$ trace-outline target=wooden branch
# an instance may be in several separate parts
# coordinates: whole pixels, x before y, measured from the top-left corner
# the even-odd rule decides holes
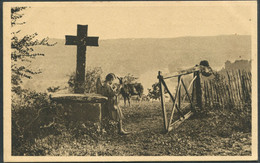
[[[170,76],[168,77],[164,77],[164,79],[167,79],[180,76],[185,75],[187,75],[201,70],[201,66],[197,66],[184,70],[179,71],[174,73]]]
[[[161,103],[163,115],[164,127],[164,128],[167,132],[168,121],[167,123],[167,115],[165,107],[164,97],[164,93],[162,84],[162,80],[163,76],[162,78],[161,73],[159,70],[158,75],[159,83],[159,87],[161,95]]]
[[[198,108],[202,108],[202,94],[201,85],[200,81],[201,83],[200,78],[200,73],[198,72],[196,72],[193,74],[197,76],[197,78],[195,82],[195,90],[196,96],[195,94],[196,98],[196,105]]]
[[[189,91],[193,83],[197,77],[198,76],[195,76],[190,83],[188,88],[187,91]],[[191,99],[192,102],[193,100],[193,89],[191,95],[192,96]],[[184,101],[186,97],[186,93],[184,96],[183,102]]]
[[[202,75],[209,76],[213,73],[213,72],[211,68],[209,67],[204,66],[200,65],[198,65],[194,66],[194,67],[179,71],[174,73],[170,76],[166,77],[163,78],[166,79],[167,79],[180,76],[185,75],[186,75],[196,72],[200,72],[204,74]]]
[[[171,113],[170,119],[168,124],[167,131],[169,131],[169,127],[170,127],[170,125],[173,118],[173,114],[174,114],[175,107],[177,100],[174,101],[174,105],[173,105],[174,106]],[[177,90],[176,90],[176,97],[177,97],[178,94],[178,92],[180,88],[180,82],[178,82]],[[176,98],[175,98],[176,99]]]
[[[195,80],[196,80],[197,76],[195,76],[190,83],[189,88],[188,86],[188,90],[189,90]]]
[[[161,82],[170,96],[170,97],[172,100],[174,104],[175,100],[175,99],[169,90],[164,80],[162,79],[164,78],[161,78]],[[176,103],[176,108],[181,116],[183,117],[184,116],[183,113],[182,113]],[[180,106],[180,105],[179,104],[179,106]]]
[[[180,119],[171,124],[168,129],[168,132],[172,131],[175,127],[176,128],[183,122],[193,115],[194,113],[190,111],[189,113],[188,111],[188,113],[184,115],[184,119],[180,120],[182,119]]]
[[[191,107],[193,110],[193,107],[191,99],[187,89],[182,79],[181,80],[182,83],[187,96],[188,96],[189,102],[190,100]],[[186,97],[186,96],[185,95],[185,97]]]
[[[178,105],[181,109],[181,83],[180,86],[178,96]],[[181,76],[179,76],[178,78],[178,82],[179,84],[181,80]],[[183,115],[180,116],[185,117]],[[177,107],[176,106],[176,108],[177,108]]]

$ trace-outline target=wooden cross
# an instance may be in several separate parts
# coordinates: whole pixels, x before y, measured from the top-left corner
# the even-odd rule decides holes
[[[85,72],[86,62],[86,46],[98,46],[98,38],[100,37],[88,37],[87,31],[88,29],[88,25],[77,25],[77,36],[74,36],[66,35],[66,41],[65,45],[77,45],[77,56],[76,75],[75,82],[74,93],[84,93]]]

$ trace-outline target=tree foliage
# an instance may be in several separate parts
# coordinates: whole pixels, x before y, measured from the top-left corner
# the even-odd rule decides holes
[[[160,87],[159,82],[157,82],[152,85],[152,89],[148,88],[148,95],[147,96],[151,99],[157,100],[158,98],[160,101],[160,95],[161,95],[160,91]],[[167,92],[165,88],[164,90],[164,94],[168,93]]]
[[[100,79],[100,76],[102,73],[103,72],[101,67],[93,67],[95,68],[90,68],[86,71],[85,86],[84,84],[85,89],[85,93],[95,93],[96,91],[96,82],[99,77]],[[75,82],[76,75],[75,72],[71,74],[68,81],[69,89],[70,92],[74,92]]]
[[[149,88],[148,91],[148,95],[147,96],[151,99],[157,100],[160,96],[160,92],[159,83],[157,82],[152,85],[152,89]]]
[[[41,70],[36,70],[32,68],[30,68],[32,60],[39,56],[44,56],[44,54],[35,52],[33,47],[38,46],[36,45],[52,46],[56,44],[51,44],[48,42],[48,38],[38,39],[36,39],[37,33],[22,35],[20,34],[21,30],[17,30],[12,32],[11,35],[11,62],[12,60],[11,68],[12,76],[11,80],[12,86],[12,91],[16,93],[18,93],[21,88],[20,84],[22,83],[22,78],[32,78],[33,75],[41,73]],[[24,25],[26,22],[21,21],[21,18],[25,15],[21,12],[29,7],[14,7],[12,8],[11,9],[11,24],[12,30],[15,30],[13,27],[20,25]]]
[[[123,77],[123,84],[132,84],[137,82],[138,78],[133,75],[129,73],[127,75]]]

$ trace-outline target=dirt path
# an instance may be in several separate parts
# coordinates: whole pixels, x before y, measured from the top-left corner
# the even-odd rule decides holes
[[[134,132],[130,135],[125,137],[118,137],[117,141],[122,142],[122,149],[129,155],[201,155],[251,155],[251,133],[235,132],[227,132],[221,124],[217,125],[213,121],[219,121],[222,119],[216,120],[215,116],[208,115],[207,117],[201,118],[192,118],[187,120],[176,129],[167,134],[164,134],[162,122],[162,114],[159,102],[146,104],[136,104],[129,108],[122,108],[126,116],[125,121],[125,128],[129,131]]]

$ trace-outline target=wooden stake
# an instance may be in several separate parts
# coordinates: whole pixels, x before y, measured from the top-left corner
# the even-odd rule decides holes
[[[167,131],[167,125],[168,127],[167,119],[167,115],[165,107],[164,94],[164,90],[162,89],[164,89],[161,81],[163,77],[162,76],[160,70],[158,73],[159,85],[161,97],[161,103],[163,115],[164,127],[165,131]]]
[[[181,107],[181,83],[180,86],[178,96],[178,105],[180,109]],[[181,81],[181,76],[178,76],[178,83],[182,82]]]
[[[196,106],[201,109],[202,107],[202,95],[201,86],[200,73],[198,72],[194,72],[194,75],[197,76],[195,83],[196,100]]]

